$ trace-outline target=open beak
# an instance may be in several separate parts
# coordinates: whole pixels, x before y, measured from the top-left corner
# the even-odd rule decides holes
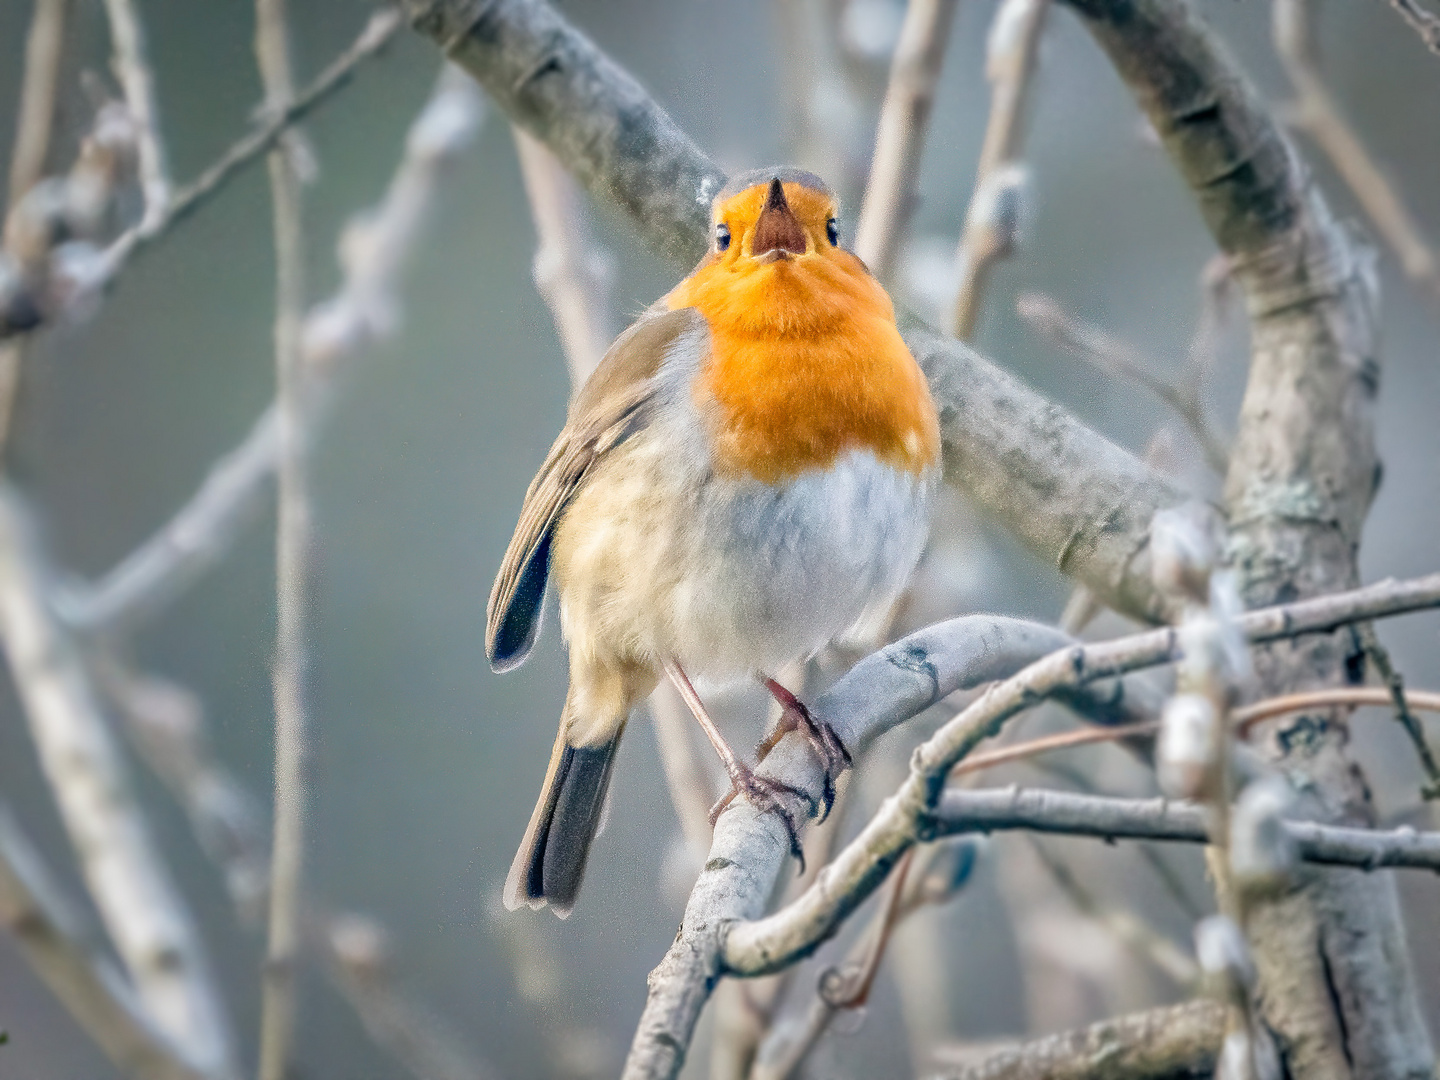
[[[789,206],[780,180],[774,177],[770,185],[765,203],[755,226],[751,242],[751,257],[767,262],[788,258],[792,255],[803,255],[807,252],[806,234]]]

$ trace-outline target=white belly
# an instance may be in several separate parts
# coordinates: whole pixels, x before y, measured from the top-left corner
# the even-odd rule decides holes
[[[597,661],[675,659],[694,677],[717,683],[773,672],[791,660],[808,657],[833,640],[883,620],[920,557],[927,536],[930,504],[939,470],[921,478],[881,463],[869,451],[852,451],[831,469],[811,471],[784,485],[704,476],[677,465],[673,446],[641,438],[625,446],[568,509],[556,537],[555,566],[564,632],[572,650]]]

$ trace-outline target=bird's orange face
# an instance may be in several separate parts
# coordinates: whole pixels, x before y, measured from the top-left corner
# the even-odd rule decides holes
[[[669,297],[671,307],[696,306],[714,320],[745,330],[768,333],[809,334],[829,329],[841,314],[863,312],[893,319],[889,298],[856,256],[839,246],[835,200],[828,192],[793,181],[782,183],[778,178],[746,188],[714,205],[711,250],[694,271]]]
[[[897,331],[890,297],[857,257],[838,245],[834,198],[820,185],[775,177],[716,200],[710,253],[665,299],[671,309],[693,307],[703,314],[711,331],[711,355],[694,387],[695,403],[710,423],[715,468],[723,473],[749,475],[774,484],[812,468],[826,468],[851,449],[868,449],[886,464],[917,473],[936,464],[940,455],[937,417],[922,374]]]

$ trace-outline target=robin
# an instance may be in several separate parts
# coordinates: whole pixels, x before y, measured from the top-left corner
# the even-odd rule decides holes
[[[733,785],[711,819],[737,794],[784,817],[794,846],[797,828],[778,784],[758,776],[727,746],[691,680],[707,687],[758,677],[782,705],[782,721],[760,754],[787,730],[802,729],[832,777],[849,761],[836,735],[769,675],[847,634],[877,631],[921,556],[940,467],[939,421],[924,377],[897,330],[891,300],[860,259],[839,245],[836,199],[819,177],[789,168],[748,173],[731,181],[713,201],[711,248],[693,272],[618,337],[572,404],[568,419],[528,490],[487,607],[487,656],[497,672],[521,664],[537,636],[547,578],[554,575],[570,668],[569,690],[540,797],[505,884],[507,908],[549,906],[563,918],[575,903],[627,717],[664,676],[672,681],[719,754]]]

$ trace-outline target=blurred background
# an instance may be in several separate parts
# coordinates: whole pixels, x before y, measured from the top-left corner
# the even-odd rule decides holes
[[[403,328],[354,364],[316,454],[314,477],[320,568],[315,594],[315,740],[308,875],[318,897],[384,923],[398,981],[498,1078],[614,1075],[643,1004],[646,974],[670,945],[691,877],[648,717],[636,715],[617,770],[612,812],[573,917],[499,910],[499,888],[538,791],[564,694],[563,650],[552,617],[530,662],[505,677],[490,673],[482,653],[485,600],[527,484],[564,417],[569,377],[550,314],[531,282],[535,237],[509,126],[495,111],[445,182],[403,288]],[[273,257],[266,171],[254,166],[128,266],[93,318],[38,333],[26,358],[7,467],[35,505],[56,563],[78,576],[98,576],[167,519],[273,396]],[[1166,464],[1213,492],[1191,439],[1154,397],[1060,350],[1016,315],[1016,297],[1035,290],[1129,342],[1161,373],[1191,380],[1185,355],[1201,311],[1200,273],[1215,250],[1194,205],[1105,59],[1069,12],[1055,9],[1043,34],[1024,151],[1028,169],[1019,247],[992,275],[975,340],[981,352],[1128,448],[1143,453],[1161,431]],[[560,9],[641,81],[708,153],[730,172],[782,160],[820,171],[848,198],[841,236],[852,235],[889,58],[905,7],[897,0],[569,0]],[[949,905],[924,915],[925,956],[898,944],[866,1010],[835,1024],[807,1065],[813,1076],[904,1076],[956,1043],[1051,1030],[1186,993],[1104,920],[1085,915],[1021,835],[984,844],[970,882]],[[134,662],[198,694],[218,757],[269,808],[272,762],[273,516],[248,527],[225,562],[129,643]],[[1386,471],[1360,556],[1366,580],[1434,571],[1440,530],[1440,305],[1381,248],[1383,347],[1378,433]],[[1323,72],[1338,101],[1428,233],[1440,234],[1440,65],[1385,4],[1315,4]],[[305,124],[319,168],[304,200],[312,300],[338,283],[335,242],[346,220],[379,198],[440,66],[432,43],[407,31]],[[192,178],[244,130],[262,96],[252,54],[253,8],[237,0],[143,2],[173,175]],[[955,288],[954,258],[990,101],[983,62],[993,0],[960,3],[935,106],[896,297],[934,319]],[[980,609],[1056,621],[1069,586],[958,501],[944,509],[907,626]],[[262,932],[237,919],[223,883],[166,788],[137,763],[139,793],[205,938],[249,1062],[257,1029]],[[52,1080],[116,1075],[0,934],[0,1077]],[[1104,911],[1135,911],[1184,952],[1193,916],[1135,849],[1059,840],[1046,845]],[[388,1080],[409,1074],[367,1038],[355,1013],[312,965],[304,975],[297,1077]],[[84,892],[12,690],[0,682],[0,790],[76,897]],[[72,3],[50,171],[66,169],[92,116],[81,73],[108,78],[109,37],[100,0]],[[1378,711],[1353,725],[1382,819],[1417,822],[1419,769],[1398,727]],[[617,328],[669,287],[680,272],[651,256],[611,207],[594,206],[593,230],[609,257]],[[1265,94],[1280,103],[1289,93],[1260,0],[1197,0]],[[371,10],[353,0],[306,0],[292,4],[295,63],[302,83],[351,42]],[[1413,874],[1402,879],[1415,963],[1432,1031],[1440,1032],[1440,882]],[[1412,687],[1440,686],[1440,621],[1432,615],[1388,621],[1380,632]],[[1222,335],[1205,391],[1217,429],[1230,432],[1244,383],[1244,316]],[[0,0],[0,146],[9,146],[30,4]],[[842,830],[889,790],[923,720],[861,770]],[[1148,792],[1147,774],[1105,746],[1064,757],[1108,791]],[[1194,907],[1209,904],[1198,850],[1160,853]],[[742,694],[724,705],[739,745],[749,745],[765,720],[764,702]],[[1296,137],[1339,214],[1359,218],[1356,201],[1310,144]],[[831,952],[794,980],[802,1003]],[[686,1076],[709,1074],[703,1030]],[[1115,634],[1124,624],[1104,615],[1088,633]],[[1020,766],[990,780],[1035,779]]]

